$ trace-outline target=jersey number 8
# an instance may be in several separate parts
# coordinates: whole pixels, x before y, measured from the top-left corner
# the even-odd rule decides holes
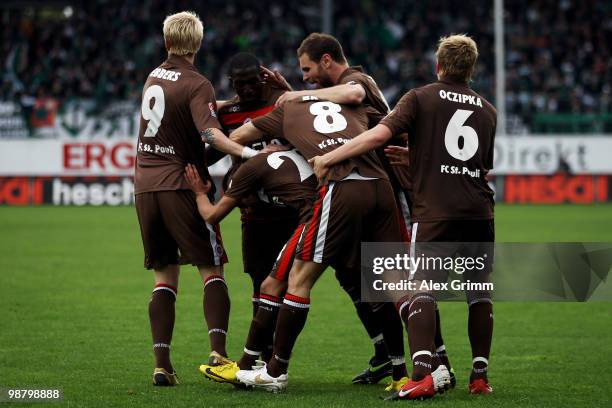
[[[445,140],[445,146],[449,154],[456,159],[463,161],[467,161],[475,155],[478,149],[479,141],[476,131],[471,127],[464,124],[469,117],[473,114],[474,111],[458,109],[451,118],[446,128],[444,142]]]
[[[141,109],[141,113],[144,120],[148,122],[144,137],[155,137],[157,133],[163,117],[165,109],[165,104],[164,93],[162,87],[158,85],[152,85],[145,91],[142,102]],[[152,107],[151,104],[152,98],[154,100]]]
[[[347,128],[347,122],[344,116],[339,113],[341,110],[341,106],[331,102],[316,102],[310,106],[309,110],[311,114],[315,116],[313,125],[315,130],[320,133],[327,134],[341,131]]]

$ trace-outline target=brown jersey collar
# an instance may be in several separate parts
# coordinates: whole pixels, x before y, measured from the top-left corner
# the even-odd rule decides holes
[[[359,65],[360,66],[350,66],[342,72],[339,78],[338,79],[338,83],[339,83],[347,76],[355,72],[359,72],[363,73],[364,71],[363,67]]]

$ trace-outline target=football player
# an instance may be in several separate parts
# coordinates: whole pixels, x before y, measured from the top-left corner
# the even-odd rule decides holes
[[[494,140],[497,120],[495,107],[469,87],[476,64],[478,53],[476,43],[464,34],[441,38],[436,52],[438,81],[420,88],[414,89],[404,95],[391,113],[376,126],[333,151],[311,160],[318,178],[326,179],[336,165],[384,144],[392,135],[408,132],[410,164],[408,168],[413,182],[413,245],[419,242],[458,242],[464,255],[479,254],[490,249],[494,238],[494,206],[493,193],[485,177],[493,165]],[[433,344],[436,331],[436,300],[432,292],[417,290],[398,303],[397,307],[409,333],[409,344],[413,362],[412,378],[397,394],[398,399],[422,399],[434,396],[434,383],[431,373]],[[493,391],[488,382],[487,374],[493,327],[492,295],[487,291],[466,291],[469,308],[468,333],[472,350],[472,369],[469,381],[469,391],[473,394],[487,394]],[[483,275],[478,280],[487,279],[493,256],[489,256]],[[430,278],[421,270],[417,270],[414,277],[417,282]]]
[[[195,56],[200,48],[203,36],[203,25],[199,18],[192,12],[182,12],[167,17],[162,27],[168,58],[159,66],[150,72],[143,89],[135,171],[135,202],[145,254],[144,267],[154,270],[155,285],[149,305],[149,312],[155,359],[153,384],[165,386],[178,384],[177,377],[170,359],[170,348],[175,318],[175,300],[178,292],[179,264],[191,264],[197,266],[204,285],[203,308],[212,350],[209,359],[211,363],[226,362],[225,338],[228,325],[230,303],[223,275],[223,264],[227,262],[218,224],[205,223],[198,214],[195,198],[183,176],[184,166],[192,162],[203,179],[210,179],[204,156],[204,141],[221,151],[246,158],[254,156],[258,152],[232,142],[223,133],[216,116],[216,102],[212,85],[194,65]]]

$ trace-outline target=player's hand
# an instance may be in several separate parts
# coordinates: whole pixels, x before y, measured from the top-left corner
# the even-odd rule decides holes
[[[292,101],[298,100],[301,99],[303,95],[302,95],[301,91],[287,91],[278,98],[275,104],[277,107],[282,106],[286,103]]]
[[[281,151],[286,151],[291,149],[291,145],[284,145],[273,143],[271,143],[267,145],[260,151],[263,153],[271,153]]]
[[[261,65],[261,70],[264,82],[274,85],[279,88],[284,89],[288,91],[292,91],[292,87],[279,71],[275,70],[273,71]]]
[[[185,168],[185,177],[192,190],[197,194],[207,194],[210,192],[212,185],[209,179],[205,184],[202,180],[195,166],[189,163]]]
[[[409,147],[396,146],[390,145],[384,149],[385,154],[388,159],[391,165],[398,165],[409,166]]]
[[[307,161],[313,168],[313,170],[318,180],[322,181],[326,178],[329,172],[329,167],[324,160],[323,156],[316,156]]]

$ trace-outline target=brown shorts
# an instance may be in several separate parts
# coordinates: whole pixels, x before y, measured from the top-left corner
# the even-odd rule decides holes
[[[428,222],[414,222],[412,231],[411,256],[422,256],[446,259],[449,257],[462,263],[455,262],[454,272],[450,272],[452,279],[459,279],[475,283],[483,283],[490,282],[489,276],[492,271],[494,256],[494,246],[495,236],[493,219],[487,220],[451,220]],[[450,270],[437,267],[426,269],[416,268],[412,280],[419,281],[447,282]],[[491,295],[488,291],[466,291],[468,303],[481,299],[490,299]],[[468,259],[480,259],[482,268],[472,267],[468,268],[466,263]],[[461,273],[455,273],[461,266]]]
[[[228,262],[222,242],[219,226],[206,223],[199,213],[193,192],[188,190],[147,192],[136,195],[135,200],[145,255],[144,266],[148,269],[160,269],[171,264],[190,264],[198,266],[217,266]]]
[[[297,217],[293,218],[268,220],[255,220],[243,221],[242,226],[242,250],[244,270],[251,278],[253,282],[253,288],[255,293],[259,293],[259,288],[264,279],[270,274],[277,258],[283,247],[291,237],[298,223]]]
[[[413,223],[413,241],[420,242],[495,242],[494,219],[486,219],[484,220],[448,220],[428,222],[417,222]]]
[[[296,251],[296,259],[329,265],[336,269],[359,270],[360,260],[361,242],[401,242],[402,238],[398,221],[398,212],[390,182],[381,178],[372,180],[345,180],[337,182],[331,182],[319,189],[319,197],[314,206],[312,218],[306,227]]]

